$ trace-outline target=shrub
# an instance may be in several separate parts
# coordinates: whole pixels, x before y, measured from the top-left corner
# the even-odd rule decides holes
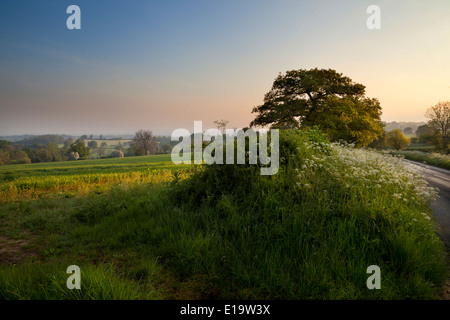
[[[386,133],[386,144],[398,150],[400,150],[404,148],[409,145],[410,145],[411,141],[411,139],[405,136],[400,129],[396,129]]]
[[[72,152],[74,151],[70,152],[69,156],[69,160],[78,160],[80,157],[78,153],[79,152]]]

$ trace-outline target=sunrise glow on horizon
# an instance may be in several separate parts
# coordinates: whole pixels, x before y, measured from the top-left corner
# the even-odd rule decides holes
[[[446,0],[422,1],[418,0],[388,1],[265,1],[172,1],[168,3],[157,1],[39,1],[8,0],[0,2],[0,135],[57,133],[62,134],[132,134],[139,128],[149,129],[158,134],[168,134],[176,128],[192,129],[194,120],[202,120],[205,126],[214,127],[213,120],[228,119],[230,128],[245,128],[254,118],[253,107],[260,104],[278,74],[295,69],[330,68],[366,86],[366,96],[379,99],[383,110],[382,121],[426,121],[424,114],[427,108],[441,101],[450,100],[450,2]],[[66,7],[76,3],[81,9],[81,30],[69,30],[66,26]],[[381,30],[370,30],[366,27],[367,7],[376,3],[381,9]]]

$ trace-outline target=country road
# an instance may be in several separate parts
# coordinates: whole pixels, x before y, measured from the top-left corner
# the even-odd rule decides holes
[[[433,211],[433,215],[438,225],[438,233],[440,237],[446,245],[448,251],[450,252],[450,171],[421,163],[408,160],[404,160],[411,166],[415,168],[424,175],[424,177],[431,186],[439,189],[439,198],[432,203],[431,207]]]

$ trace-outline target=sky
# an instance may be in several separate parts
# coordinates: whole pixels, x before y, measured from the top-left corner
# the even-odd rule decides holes
[[[132,134],[140,128],[151,130],[156,134],[169,134],[177,128],[186,128],[192,132],[194,121],[203,120],[203,129],[214,128],[213,120],[228,119],[230,128],[245,128],[254,118],[253,107],[260,105],[278,74],[295,69],[330,68],[366,86],[366,96],[380,100],[383,121],[426,121],[424,114],[427,108],[441,101],[450,99],[450,0],[398,0],[394,1],[334,0],[204,0],[167,1],[109,0],[42,0],[38,1],[0,0],[0,135],[29,134]],[[365,12],[370,4],[380,6],[381,29],[370,30],[365,23],[371,14]],[[66,12],[69,5],[78,5],[81,11],[81,29],[68,30],[66,23],[71,14]]]

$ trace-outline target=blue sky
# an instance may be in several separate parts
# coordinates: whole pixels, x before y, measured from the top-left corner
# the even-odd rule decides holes
[[[106,134],[111,133],[133,134],[139,128],[149,129],[157,133],[168,133],[177,128],[192,129],[194,120],[203,120],[204,128],[212,127],[215,119],[228,119],[230,127],[244,127],[253,119],[252,108],[261,103],[278,73],[294,69],[331,68],[365,85],[367,96],[379,98],[383,109],[383,121],[423,121],[425,109],[441,100],[450,100],[450,0],[429,0],[365,1],[355,0],[333,1],[258,1],[254,0],[228,1],[110,1],[60,0],[46,1],[0,0],[0,135],[30,133]],[[366,26],[366,7],[375,3],[381,7],[381,30],[369,30]],[[68,30],[66,8],[73,3],[81,8],[81,30]]]

